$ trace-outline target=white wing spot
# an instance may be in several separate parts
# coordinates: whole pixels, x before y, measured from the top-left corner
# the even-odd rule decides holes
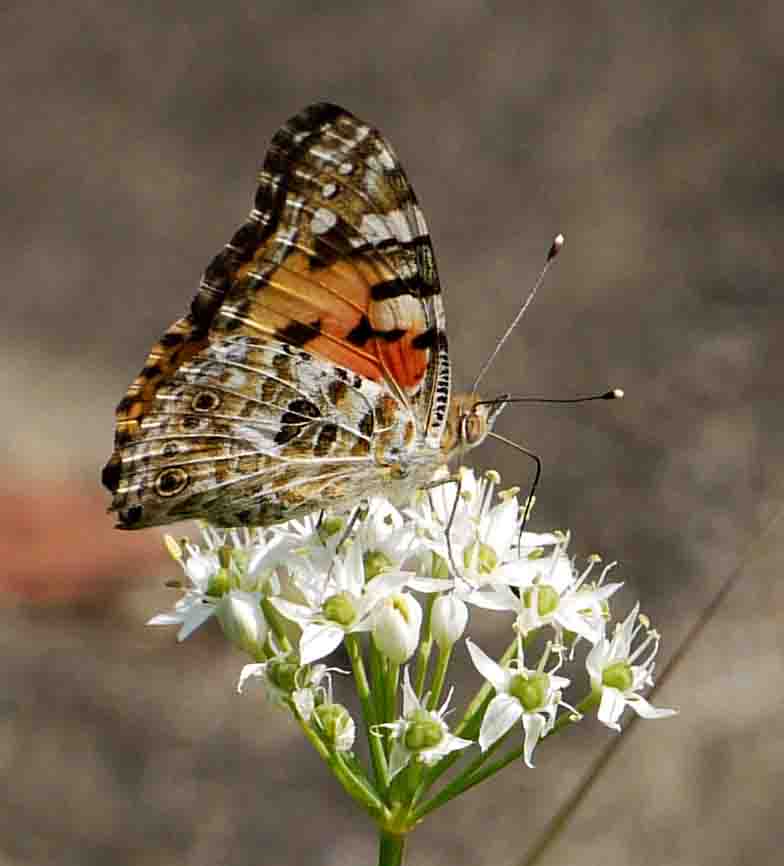
[[[396,163],[393,154],[385,147],[381,147],[378,152],[378,157],[384,168],[390,171],[394,170],[396,167]]]
[[[337,191],[337,186],[333,183],[329,183],[324,185],[322,189],[322,196],[328,199],[333,197]]]
[[[392,239],[405,243],[427,235],[426,224],[419,208],[414,206],[405,210],[397,209],[390,211],[385,214],[368,214],[363,217],[360,227],[360,232],[372,243],[377,244]]]
[[[318,208],[315,212],[311,221],[311,230],[314,235],[319,235],[327,232],[335,226],[337,222],[337,217],[333,212],[324,208]]]
[[[353,172],[354,168],[354,164],[350,161],[345,161],[338,166],[338,173],[342,175],[349,175]]]

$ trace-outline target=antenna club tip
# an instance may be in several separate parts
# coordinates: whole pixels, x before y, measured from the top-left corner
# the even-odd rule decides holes
[[[611,400],[614,399],[623,399],[625,395],[624,389],[619,388],[615,388],[610,390],[603,395],[603,399]]]
[[[559,233],[555,237],[552,243],[547,256],[548,263],[550,261],[559,253],[563,246],[565,241],[563,234]]]

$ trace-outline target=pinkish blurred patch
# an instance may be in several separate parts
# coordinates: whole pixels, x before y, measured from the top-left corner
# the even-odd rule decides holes
[[[72,603],[89,606],[109,602],[141,582],[164,572],[168,561],[158,531],[122,532],[114,529],[114,517],[106,512],[107,498],[99,492],[88,491],[79,483],[52,483],[7,477],[4,470],[4,482],[0,500],[0,597],[6,605],[16,602],[51,603]]]

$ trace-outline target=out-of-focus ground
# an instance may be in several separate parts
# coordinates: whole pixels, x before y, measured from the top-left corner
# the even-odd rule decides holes
[[[189,305],[201,271],[250,208],[256,170],[277,125],[312,100],[334,100],[381,128],[398,150],[428,216],[444,283],[457,380],[468,384],[533,281],[554,233],[562,230],[568,241],[543,291],[485,383],[485,391],[564,396],[622,385],[625,403],[507,410],[498,430],[539,453],[546,465],[533,526],[571,528],[574,553],[600,551],[619,560],[627,586],[620,605],[641,597],[670,654],[727,574],[741,568],[740,584],[656,700],[682,709],[678,719],[635,726],[580,812],[545,859],[546,864],[775,864],[784,843],[784,729],[781,724],[782,622],[782,472],[782,270],[784,10],[781,4],[607,3],[231,3],[50,4],[29,0],[0,10],[3,288],[0,294],[0,472],[0,572],[3,589],[0,702],[0,860],[9,866],[101,866],[105,864],[346,864],[374,862],[374,835],[287,721],[254,695],[238,698],[233,689],[243,659],[208,629],[178,647],[173,631],[145,629],[144,620],[173,602],[158,531],[115,533],[97,475],[110,450],[113,409],[156,338]],[[430,819],[412,838],[412,864],[516,864],[609,735],[590,723],[540,749],[537,769],[513,768]],[[516,453],[487,444],[474,461],[524,485],[531,469]],[[457,673],[458,699],[476,682],[464,660]],[[484,622],[484,645],[501,645]]]

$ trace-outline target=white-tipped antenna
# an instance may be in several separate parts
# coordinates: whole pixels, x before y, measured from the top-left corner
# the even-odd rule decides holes
[[[523,316],[542,283],[551,263],[560,251],[564,243],[564,236],[559,233],[554,239],[549,250],[543,267],[532,289],[515,317],[480,370],[472,386],[471,393],[475,393],[480,382],[492,364],[501,349]]]

